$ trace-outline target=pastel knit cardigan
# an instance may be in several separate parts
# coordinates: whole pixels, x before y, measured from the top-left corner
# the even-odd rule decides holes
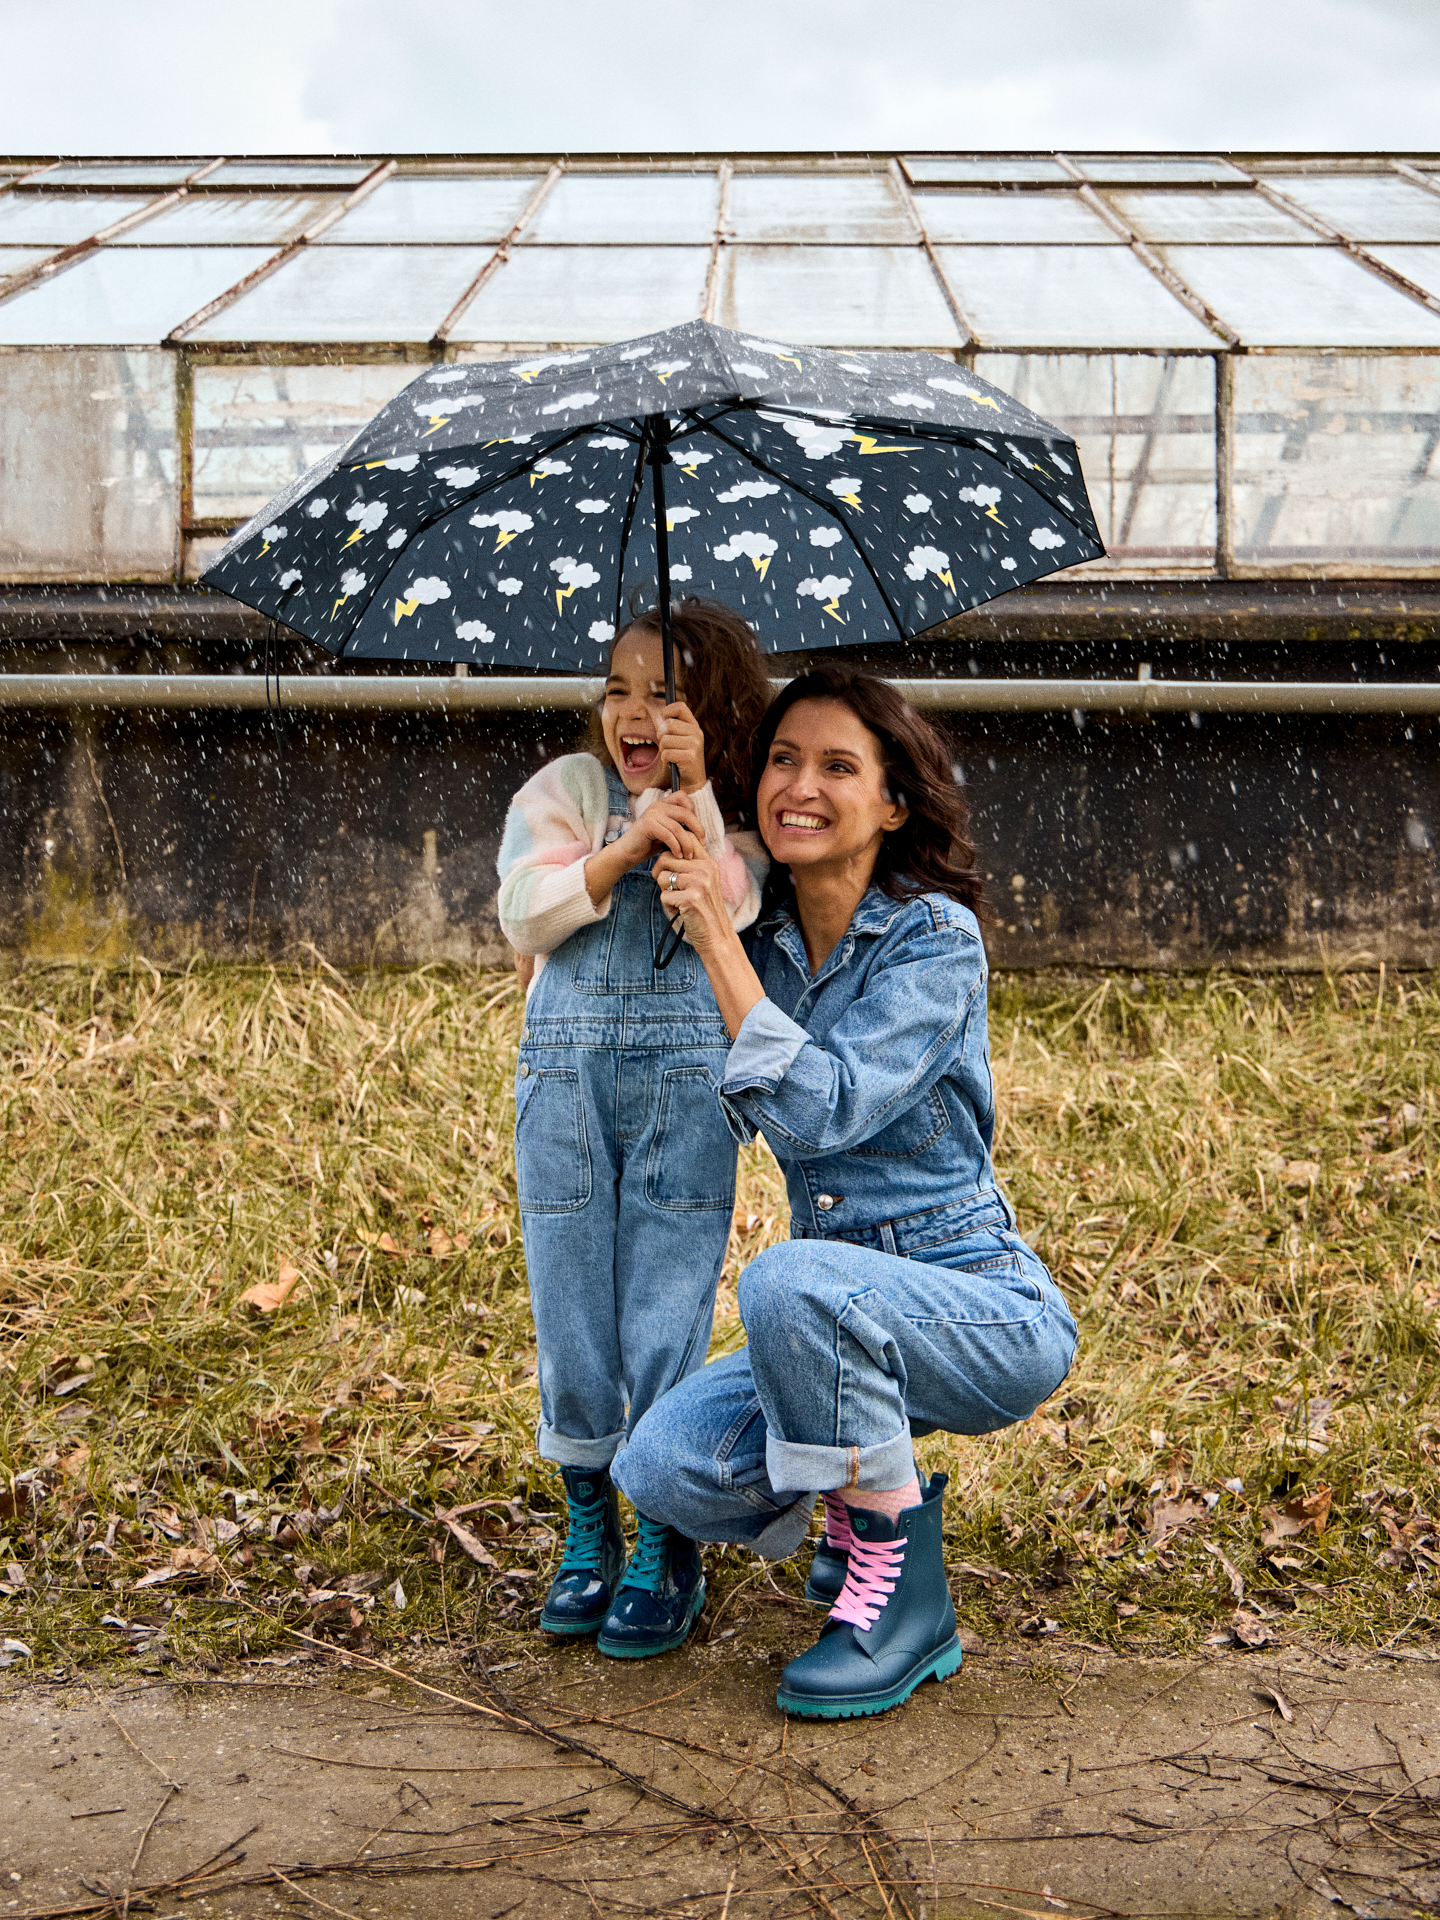
[[[665,790],[652,787],[631,798],[627,814],[611,814],[605,768],[593,754],[581,752],[550,761],[515,794],[508,811],[498,862],[501,880],[498,907],[501,930],[517,953],[542,957],[555,950],[572,934],[607,917],[611,895],[593,905],[585,882],[584,863],[610,841],[620,836]],[[722,894],[735,927],[744,929],[756,918],[769,859],[757,833],[728,831],[709,783],[692,796],[704,833],[706,848],[719,867]]]

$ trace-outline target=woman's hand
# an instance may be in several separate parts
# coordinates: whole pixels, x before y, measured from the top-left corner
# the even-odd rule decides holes
[[[671,765],[679,768],[681,792],[696,793],[706,784],[703,731],[691,710],[682,700],[663,707],[657,721],[660,759],[667,770]]]

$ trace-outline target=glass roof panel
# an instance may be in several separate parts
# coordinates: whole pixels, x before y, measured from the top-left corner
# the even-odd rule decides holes
[[[161,342],[173,329],[268,257],[265,249],[102,249],[0,305],[0,345],[141,345]]]
[[[902,161],[908,177],[916,185],[1073,184],[1073,178],[1059,162],[1047,157],[1013,158],[994,157],[950,158],[931,156],[909,156]]]
[[[1141,263],[1129,248],[1118,244],[1112,247],[1031,246],[1003,248],[946,247],[937,250],[960,304],[986,344],[1022,347],[1216,347],[1220,342]]]
[[[1440,296],[1440,245],[1382,246],[1369,248],[1375,257],[1434,295]]]
[[[607,342],[650,332],[696,317],[703,308],[709,248],[616,248],[553,247],[518,248],[481,291],[454,330],[455,341],[530,344]]]
[[[490,255],[486,248],[400,247],[306,248],[192,336],[196,340],[371,341],[427,341]]]
[[[1349,238],[1359,241],[1398,242],[1440,241],[1440,196],[1399,178],[1373,175],[1288,176],[1270,175],[1270,183]]]
[[[721,325],[797,343],[860,347],[954,347],[962,337],[940,286],[921,247],[902,248],[727,247],[722,255],[717,319]]]
[[[1246,176],[1221,159],[1184,159],[1138,156],[1131,158],[1093,160],[1074,155],[1086,177],[1095,183],[1153,184],[1159,186],[1209,185],[1246,185]]]
[[[41,244],[49,247],[67,245],[81,241],[148,203],[155,195],[50,195],[26,193],[0,197],[0,244]]]
[[[544,176],[522,172],[507,176],[434,177],[392,176],[326,232],[322,240],[329,245],[390,242],[469,244],[497,244],[510,229]]]
[[[43,247],[30,248],[12,247],[0,247],[0,278],[7,277],[23,270],[48,256],[54,249]]]
[[[1384,282],[1338,248],[1178,247],[1164,249],[1164,256],[1179,276],[1250,345],[1301,346],[1375,345],[1380,346],[1440,345],[1440,317]]]
[[[916,208],[932,242],[973,244],[994,243],[1117,244],[1117,234],[1073,192],[982,191],[916,193]]]
[[[1209,193],[1180,191],[1112,190],[1105,196],[1140,237],[1153,244],[1182,243],[1211,244],[1219,243],[1324,244],[1319,235],[1254,192]]]
[[[167,160],[163,162],[127,162],[109,163],[85,161],[63,163],[47,170],[44,175],[45,184],[103,187],[140,187],[177,185],[206,164],[205,158]]]
[[[278,244],[295,237],[333,205],[337,196],[293,193],[288,195],[235,194],[191,195],[171,209],[127,232],[114,244],[154,246],[165,245]]]
[[[566,174],[550,190],[535,220],[522,237],[522,243],[706,244],[714,237],[720,190],[715,172],[688,174],[645,175],[636,173]]]
[[[261,187],[324,186],[335,188],[349,188],[359,184],[379,162],[374,160],[344,161],[226,161],[215,173],[207,176],[208,185]]]
[[[771,171],[737,175],[732,179],[727,208],[727,226],[737,241],[807,242],[812,243],[903,243],[914,238],[914,230],[895,184],[887,173],[804,174]]]

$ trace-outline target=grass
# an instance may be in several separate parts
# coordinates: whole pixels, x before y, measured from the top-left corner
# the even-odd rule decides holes
[[[21,1672],[59,1662],[215,1662],[295,1653],[287,1626],[353,1646],[410,1649],[524,1633],[556,1552],[557,1477],[533,1456],[534,1355],[513,1189],[509,1093],[521,1003],[508,977],[439,971],[364,975],[197,966],[167,975],[140,964],[97,971],[23,971],[0,984],[6,1184],[0,1208],[0,1635]],[[932,1436],[921,1461],[952,1473],[949,1547],[968,1624],[986,1634],[1068,1629],[1102,1643],[1185,1648],[1239,1624],[1251,1640],[1304,1629],[1369,1646],[1440,1629],[1435,1597],[1440,1243],[1435,1204],[1440,981],[1353,975],[1269,981],[1032,975],[997,980],[991,1000],[1001,1180],[1082,1321],[1082,1355],[1061,1393],[1026,1425],[979,1441]],[[747,1151],[715,1348],[738,1343],[733,1281],[743,1261],[786,1230],[779,1171],[760,1148]],[[712,1556],[717,1600],[753,1577],[753,1563],[731,1551]],[[485,1566],[427,1519],[454,1508]],[[287,1292],[270,1313],[243,1300],[257,1284]]]

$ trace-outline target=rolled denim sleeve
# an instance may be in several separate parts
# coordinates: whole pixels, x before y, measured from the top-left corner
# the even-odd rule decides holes
[[[758,1003],[747,1016],[729,1054],[719,1096],[733,1130],[743,1143],[760,1131],[784,1156],[803,1159],[847,1151],[891,1124],[961,1060],[968,1044],[985,1046],[985,1021],[971,1017],[982,1004],[987,971],[980,941],[962,929],[927,926],[901,931],[871,969],[866,986],[820,1042],[768,1000]]]

